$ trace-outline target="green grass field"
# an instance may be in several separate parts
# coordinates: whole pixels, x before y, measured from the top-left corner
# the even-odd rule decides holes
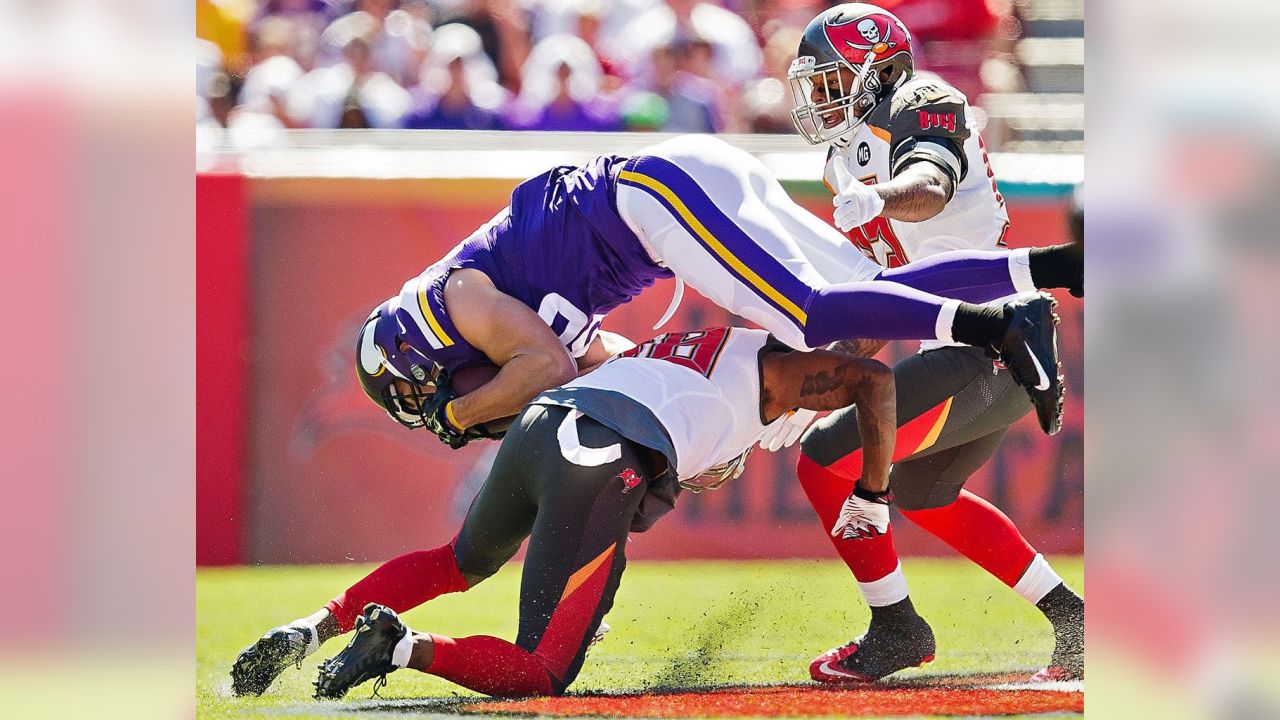
[[[769,684],[808,681],[808,662],[815,654],[862,633],[869,616],[844,565],[834,561],[783,562],[635,562],[628,567],[608,621],[614,630],[592,652],[571,691],[578,693],[724,684]],[[262,698],[235,698],[229,691],[228,669],[238,652],[268,628],[309,613],[366,572],[369,566],[287,566],[198,570],[197,575],[197,705],[200,718],[428,717],[391,704],[368,705],[368,685],[358,686],[342,703],[318,703],[310,699],[316,664],[341,650],[341,641],[330,641],[299,670],[289,669]],[[1049,626],[1034,608],[979,569],[959,559],[909,559],[905,564],[915,603],[934,628],[939,646],[938,661],[922,669],[905,671],[899,677],[1036,670],[1047,659],[1053,644]],[[512,639],[516,633],[519,566],[512,565],[467,594],[444,596],[403,616],[414,629],[452,635],[487,634]],[[402,670],[390,676],[382,698],[455,697],[469,693],[435,677]],[[1082,588],[1083,560],[1057,557],[1052,564],[1074,588]]]

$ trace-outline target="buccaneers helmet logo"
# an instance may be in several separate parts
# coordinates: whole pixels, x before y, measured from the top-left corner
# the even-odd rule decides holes
[[[827,34],[833,40],[839,40],[853,50],[864,52],[870,51],[879,56],[897,48],[902,41],[909,41],[909,34],[902,24],[886,14],[880,14],[875,16],[849,17],[838,15],[829,20]],[[856,35],[847,34],[847,31],[837,29],[856,20],[855,26]],[[895,40],[893,27],[896,24],[903,40]]]

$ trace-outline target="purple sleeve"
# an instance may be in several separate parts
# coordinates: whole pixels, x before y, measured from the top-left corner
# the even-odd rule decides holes
[[[406,283],[399,297],[400,303],[398,318],[404,331],[404,339],[420,351],[429,359],[452,371],[468,366],[490,362],[486,355],[467,342],[458,331],[446,309],[443,294],[449,268],[440,268],[433,266],[413,281]]]

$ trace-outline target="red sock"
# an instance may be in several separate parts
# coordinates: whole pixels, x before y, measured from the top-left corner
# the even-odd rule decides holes
[[[557,694],[555,679],[541,658],[507,641],[492,636],[471,636],[457,639],[433,634],[434,658],[427,672],[472,690],[496,697],[510,697]]]
[[[451,544],[434,549],[414,552],[399,556],[383,564],[325,605],[335,618],[342,632],[350,631],[367,602],[376,602],[399,612],[410,610],[442,594],[467,590],[467,584],[457,566]]]
[[[1009,586],[1014,587],[1035,557],[1037,553],[1022,535],[1012,520],[992,504],[966,490],[962,490],[956,501],[944,507],[922,510],[901,511],[903,515],[942,540]]]
[[[846,564],[860,583],[869,583],[885,577],[898,567],[899,561],[892,539],[892,526],[886,535],[869,539],[849,540],[831,537],[830,531],[839,515],[842,506],[851,493],[857,479],[844,477],[820,466],[815,462],[801,455],[797,470],[799,480],[811,504],[816,511],[825,532]],[[861,454],[860,449],[850,463],[860,468]]]

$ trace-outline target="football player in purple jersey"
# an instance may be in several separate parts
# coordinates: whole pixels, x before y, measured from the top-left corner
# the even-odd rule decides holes
[[[599,332],[603,316],[662,278],[676,277],[722,307],[763,326],[790,347],[806,351],[845,338],[931,339],[968,344],[1003,360],[1031,397],[1045,433],[1060,428],[1062,395],[1051,296],[1034,293],[1046,277],[1076,282],[1083,268],[1064,245],[1031,255],[1027,250],[943,253],[908,267],[884,269],[861,254],[837,230],[795,204],[758,159],[712,136],[679,136],[629,157],[601,156],[580,167],[558,167],[516,186],[509,206],[372,312],[358,339],[357,371],[366,394],[392,417],[408,427],[426,427],[454,447],[486,434],[484,423],[513,415],[538,392],[566,381],[610,353],[608,335]],[[450,388],[450,375],[479,364],[501,368],[491,381],[460,398]],[[1021,298],[995,307],[976,304],[1021,293]]]

